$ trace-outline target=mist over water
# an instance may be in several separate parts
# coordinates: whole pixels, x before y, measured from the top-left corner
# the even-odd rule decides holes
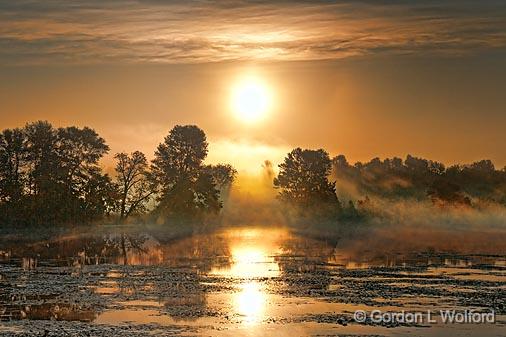
[[[323,224],[309,218],[298,219],[295,211],[281,203],[277,197],[278,192],[272,185],[272,180],[276,173],[271,163],[267,161],[258,175],[239,175],[226,196],[224,207],[220,216],[220,225],[225,228],[232,228],[254,226],[264,226],[268,228],[283,228],[295,233],[302,233],[318,238],[326,237],[332,240],[332,246],[353,260],[360,261],[399,254],[434,253],[465,254],[493,254],[502,255],[506,253],[506,207],[496,203],[481,204],[477,207],[454,206],[442,207],[428,200],[396,199],[362,193],[354,181],[349,181],[331,176],[330,180],[337,180],[336,187],[338,198],[344,207],[350,199],[365,216],[360,222],[336,222]],[[408,183],[391,180],[392,186]],[[362,201],[367,197],[367,202],[359,205],[358,201]]]

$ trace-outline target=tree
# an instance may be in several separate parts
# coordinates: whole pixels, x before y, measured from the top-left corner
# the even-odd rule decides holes
[[[490,174],[495,171],[495,169],[494,165],[491,160],[480,160],[482,161],[475,162],[470,165],[470,169],[483,173],[487,173]]]
[[[328,178],[331,168],[331,161],[327,152],[321,149],[317,150],[311,150],[296,148],[289,153],[285,158],[283,163],[279,165],[280,170],[278,175],[274,180],[274,187],[280,189],[279,197],[283,200],[291,204],[302,207],[311,207],[323,205],[338,205],[339,203],[336,195],[335,182],[329,182]]]
[[[62,178],[64,183],[72,189],[77,190],[83,185],[90,176],[97,169],[100,158],[109,151],[109,147],[105,144],[105,140],[98,135],[95,131],[87,127],[80,129],[76,127],[67,127],[57,129],[57,143],[56,148],[61,167],[60,168],[63,174]]]
[[[236,178],[237,172],[230,164],[219,164],[215,165],[208,165],[204,167],[205,172],[209,174],[212,178],[216,186],[219,190],[223,192],[229,189],[231,185]]]
[[[119,153],[114,156],[117,161],[116,168],[116,178],[118,189],[120,220],[124,222],[130,215],[142,213],[146,210],[146,205],[155,191],[150,181],[150,176],[148,168],[148,163],[144,154],[138,150],[130,154],[124,153]]]
[[[58,183],[58,177],[61,173],[58,167],[60,160],[58,157],[56,149],[56,130],[46,121],[38,121],[25,126],[26,134],[27,157],[29,165],[29,193],[34,196],[46,196],[53,193]]]
[[[78,220],[87,222],[92,220],[101,219],[104,215],[107,216],[117,208],[117,190],[115,185],[109,175],[100,173],[102,172],[98,169],[90,173],[90,175],[82,189],[79,206],[83,210],[78,216]]]
[[[340,170],[347,169],[350,167],[350,166],[345,156],[341,154],[337,156],[332,159],[332,163],[334,167]]]
[[[153,161],[153,171],[163,188],[170,189],[172,185],[180,179],[195,179],[202,168],[202,164],[208,153],[208,145],[205,134],[201,129],[194,125],[187,125],[183,126],[177,125],[169,133],[163,143],[159,144],[155,153],[155,158]]]
[[[100,159],[109,149],[104,140],[93,129],[71,127],[55,129],[51,124],[45,121],[39,121],[25,125],[24,129],[4,130],[0,137],[0,200],[2,207],[8,209],[10,213],[1,220],[8,223],[43,224],[60,224],[74,222],[85,222],[101,216],[106,208],[104,204],[97,201],[104,199],[97,192],[109,189],[110,179],[102,173],[98,163]],[[5,207],[8,202],[10,207]]]
[[[25,164],[26,157],[25,136],[24,132],[19,129],[9,130],[11,129],[5,129],[0,135],[0,201],[14,203],[20,201],[23,193],[23,187],[26,177],[23,168]]]
[[[471,206],[471,202],[470,198],[465,195],[459,185],[443,179],[439,179],[435,181],[427,192],[428,197],[429,196],[433,203],[438,204],[458,204],[462,205]]]
[[[219,200],[219,192],[213,179],[204,167],[203,162],[208,152],[208,145],[205,134],[201,129],[194,125],[188,125],[182,126],[176,125],[169,133],[158,147],[152,165],[153,179],[159,190],[159,201],[158,210],[168,216],[189,217],[194,217],[210,211],[216,213],[222,206]]]
[[[214,178],[208,173],[202,171],[197,178],[194,189],[194,206],[201,212],[209,212],[214,213],[220,210],[222,206],[222,202],[220,200],[220,191],[216,188],[216,184]]]

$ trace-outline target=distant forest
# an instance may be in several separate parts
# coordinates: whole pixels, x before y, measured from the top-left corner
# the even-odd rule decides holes
[[[453,165],[448,167],[438,162],[408,155],[404,161],[400,158],[395,157],[382,160],[375,158],[366,163],[357,162],[353,165],[349,164],[343,154],[332,159],[333,175],[337,181],[345,181],[354,185],[361,194],[366,195],[392,199],[400,199],[407,198],[419,200],[429,199],[434,203],[441,206],[450,205],[457,205],[476,206],[491,203],[506,205],[506,167],[501,170],[496,170],[493,163],[489,160],[481,160],[468,165]]]
[[[483,160],[467,165],[454,165],[447,168],[441,163],[408,155],[405,160],[395,158],[382,160],[375,158],[366,163],[357,162],[352,166],[342,154],[331,159],[325,149],[311,150],[298,148],[291,151],[279,166],[279,174],[274,180],[274,187],[279,189],[279,198],[287,204],[294,206],[297,215],[307,220],[307,216],[321,220],[337,222],[363,221],[368,217],[377,216],[377,212],[373,210],[373,201],[381,200],[383,206],[398,201],[409,201],[429,203],[440,210],[457,208],[482,209],[492,206],[506,206],[506,168],[497,171],[490,160]]]
[[[115,154],[115,172],[113,176],[104,173],[98,162],[110,150],[105,141],[93,129],[72,127],[56,128],[44,121],[38,121],[21,128],[3,130],[0,135],[0,225],[9,226],[77,225],[107,220],[122,223],[139,216],[157,223],[185,222],[200,223],[210,216],[218,214],[237,174],[236,170],[229,164],[205,165],[204,161],[208,153],[208,144],[205,133],[195,125],[175,126],[158,146],[150,163],[140,151]],[[423,201],[430,202],[436,207],[459,207],[480,208],[490,204],[506,206],[506,167],[498,171],[490,160],[483,160],[467,165],[455,165],[447,167],[440,163],[408,155],[405,160],[395,158],[382,160],[375,158],[366,163],[349,164],[343,154],[332,158],[324,149],[312,150],[297,148],[289,152],[279,167],[279,172],[272,182],[281,204],[305,214],[318,214],[338,221],[362,219],[361,209],[366,207],[371,198]]]

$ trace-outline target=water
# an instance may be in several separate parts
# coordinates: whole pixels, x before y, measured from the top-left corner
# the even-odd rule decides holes
[[[353,245],[327,240],[318,240],[295,234],[287,228],[248,227],[228,229],[195,235],[175,240],[155,232],[131,234],[78,235],[51,240],[27,242],[2,242],[0,248],[0,334],[10,335],[64,330],[71,335],[99,332],[103,335],[148,335],[154,332],[161,335],[236,336],[260,336],[395,335],[446,336],[453,333],[463,336],[504,336],[506,332],[504,321],[506,293],[506,260],[504,254],[475,254],[452,252],[391,250],[365,252],[358,258]],[[497,312],[496,323],[480,324],[443,324],[439,316],[436,323],[388,325],[384,324],[360,324],[353,320],[354,310],[410,311],[423,312],[454,308],[459,310],[472,309]]]

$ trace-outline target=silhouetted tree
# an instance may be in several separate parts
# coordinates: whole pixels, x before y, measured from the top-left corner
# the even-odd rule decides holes
[[[101,157],[108,152],[109,148],[105,143],[105,140],[98,135],[95,131],[87,127],[81,129],[74,127],[67,127],[57,129],[57,153],[60,160],[61,169],[63,172],[63,182],[70,187],[78,190],[82,184],[84,184],[91,174],[97,174],[97,168],[99,171],[98,163]]]
[[[39,121],[34,123],[29,124],[25,126],[26,134],[27,154],[29,165],[29,190],[31,195],[44,197],[54,192],[55,188],[63,187],[58,185],[58,176],[63,174],[57,165],[60,163],[57,153],[57,139],[56,130],[46,121]]]
[[[3,130],[0,139],[0,196],[1,208],[8,210],[7,215],[0,220],[7,223],[32,224],[49,224],[85,222],[102,216],[106,206],[104,197],[97,197],[98,192],[110,188],[105,186],[110,183],[110,179],[102,174],[97,162],[109,150],[104,140],[91,129],[86,127],[81,129],[73,127],[55,129],[48,122],[40,121],[26,125],[23,129]]]
[[[363,195],[374,195],[391,199],[413,198],[419,200],[430,198],[433,202],[449,204],[470,204],[472,199],[478,199],[489,202],[506,204],[506,176],[503,171],[496,170],[491,160],[484,160],[467,165],[454,165],[447,168],[441,163],[408,155],[404,162],[399,158],[386,159],[382,162],[379,158],[375,158],[365,164],[359,163],[350,166],[343,155],[339,155],[332,160],[333,166],[332,174],[339,181],[347,182],[346,188],[337,190],[346,196],[346,189],[353,185],[353,192],[359,192]]]
[[[117,154],[116,183],[100,169],[99,161],[109,149],[104,140],[93,129],[75,127],[55,128],[47,121],[37,121],[19,129],[5,129],[0,134],[0,223],[45,225],[90,222],[118,210],[122,221],[132,214],[145,212],[148,200],[156,192],[158,204],[156,210],[165,216],[194,219],[205,214],[216,212],[221,208],[220,194],[228,191],[237,173],[233,167],[227,164],[203,165],[209,148],[204,132],[195,125],[176,126],[158,147],[150,171],[144,155],[140,152]],[[328,210],[339,210],[344,218],[359,218],[369,202],[358,201],[356,205],[351,201],[342,209],[336,194],[336,184],[329,181],[329,174],[338,181],[346,181],[343,191],[352,186],[349,198],[354,194],[398,198],[430,199],[438,204],[479,205],[481,201],[506,205],[506,168],[496,170],[491,160],[483,160],[467,165],[455,165],[447,168],[441,163],[408,155],[404,161],[397,157],[383,159],[375,158],[368,162],[351,165],[342,154],[331,160],[324,150],[303,150],[298,148],[290,152],[280,166],[280,172],[275,179],[271,162],[265,161],[264,166],[265,181],[273,181],[281,199],[301,209],[317,210],[331,220],[340,218],[328,217]]]
[[[23,187],[26,182],[26,175],[23,170],[26,158],[26,148],[24,142],[25,136],[22,130],[18,129],[11,130],[7,129],[0,134],[0,202],[7,202],[14,203],[19,202],[23,193]]]
[[[495,171],[495,169],[494,165],[491,160],[480,160],[482,161],[475,162],[470,165],[470,169],[481,172],[490,174],[491,173]]]
[[[463,192],[460,186],[452,182],[443,179],[439,179],[434,182],[430,188],[427,193],[433,202],[437,204],[458,204],[470,206],[471,205],[471,201]]]
[[[211,176],[205,169],[203,162],[208,152],[208,145],[205,134],[201,129],[193,125],[181,126],[177,124],[169,133],[163,143],[159,144],[152,165],[153,178],[159,190],[159,199],[158,211],[168,216],[175,216],[185,218],[192,218],[208,212],[216,212],[222,207],[219,198],[219,192]]]
[[[220,200],[220,191],[216,187],[215,181],[212,176],[204,171],[202,171],[198,176],[196,181],[194,185],[194,207],[196,206],[197,210],[200,211],[210,212],[213,213],[219,211],[222,206],[222,202]]]
[[[323,206],[323,204],[333,204],[338,205],[338,200],[335,191],[335,182],[330,182],[328,178],[331,168],[331,162],[328,153],[321,149],[317,150],[311,150],[296,148],[289,153],[285,158],[283,163],[278,166],[280,170],[278,175],[274,180],[274,187],[280,189],[279,196],[282,200],[299,207],[317,206]]]
[[[205,172],[209,174],[212,178],[217,188],[222,192],[228,190],[232,184],[236,177],[237,171],[229,164],[218,164],[216,165],[208,165],[204,167]]]
[[[117,161],[116,168],[116,179],[119,191],[119,212],[120,220],[124,221],[131,215],[136,213],[139,214],[146,212],[146,205],[151,197],[155,192],[155,188],[151,185],[150,174],[148,168],[148,164],[145,156],[142,152],[136,151],[130,155],[126,153],[119,153],[114,156]]]
[[[106,174],[102,174],[98,168],[89,174],[90,175],[85,184],[81,193],[81,197],[82,201],[80,206],[84,211],[80,218],[85,221],[97,219],[101,219],[103,215],[109,216],[117,207],[117,189],[111,178]]]
[[[341,220],[346,220],[351,221],[360,219],[360,215],[353,202],[354,201],[349,200],[347,206],[342,208]]]
[[[341,154],[337,156],[332,159],[332,164],[336,167],[340,169],[348,169],[350,166],[345,156]]]

